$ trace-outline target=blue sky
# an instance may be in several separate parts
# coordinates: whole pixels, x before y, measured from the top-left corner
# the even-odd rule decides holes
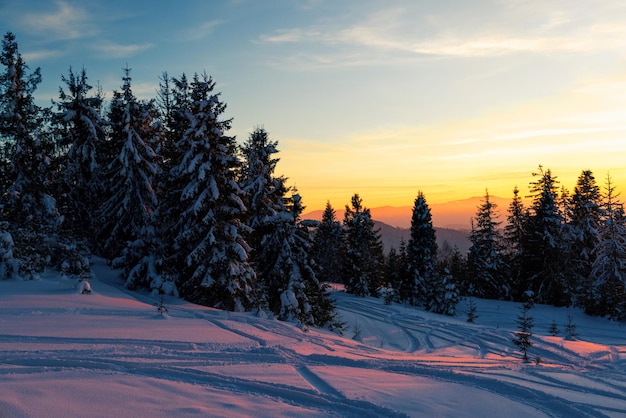
[[[310,209],[322,208],[327,200],[340,209],[355,191],[361,194],[366,206],[411,205],[419,189],[437,203],[485,193],[508,197],[516,184],[524,191],[539,163],[552,170],[571,191],[581,169],[592,169],[601,185],[609,172],[619,187],[626,187],[626,25],[626,3],[619,1],[494,1],[414,1],[322,0],[295,1],[225,0],[164,2],[160,1],[73,1],[1,0],[0,27],[16,34],[20,49],[31,68],[41,67],[44,80],[35,96],[44,103],[56,97],[62,73],[85,66],[91,83],[100,82],[108,96],[121,85],[122,67],[131,66],[134,92],[140,97],[154,97],[159,75],[164,71],[174,76],[205,71],[213,77],[234,121],[232,132],[242,142],[256,125],[264,125],[281,150],[278,171],[297,186]]]

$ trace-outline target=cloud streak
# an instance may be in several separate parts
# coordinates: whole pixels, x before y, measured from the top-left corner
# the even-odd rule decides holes
[[[150,43],[142,44],[126,44],[126,45],[111,43],[105,43],[97,46],[96,49],[109,57],[120,58],[128,57],[139,53],[145,51],[154,47],[154,45]]]
[[[204,39],[209,37],[213,34],[217,27],[225,23],[221,20],[209,20],[211,21],[206,21],[192,28],[186,30],[182,33],[182,37],[188,40],[192,40],[192,41]]]
[[[311,42],[320,37],[321,33],[317,31],[308,31],[298,28],[291,28],[289,29],[279,29],[271,34],[261,34],[255,42],[260,44],[269,43],[288,43],[307,42]]]
[[[53,11],[49,11],[33,12],[24,14],[21,19],[21,23],[27,27],[29,31],[34,32],[42,33],[53,37],[57,40],[66,40],[77,39],[96,34],[97,31],[92,23],[92,17],[88,12],[81,8],[64,1],[58,1],[54,3],[56,7]]]
[[[28,62],[35,62],[52,58],[56,58],[62,55],[61,51],[55,50],[39,50],[37,51],[31,51],[23,54],[24,59]]]
[[[512,28],[528,17],[511,5],[504,7],[496,3],[491,14],[478,7],[469,22],[459,22],[459,27],[437,16],[424,16],[419,8],[410,9],[402,8],[374,11],[350,25],[342,26],[321,20],[306,27],[283,28],[259,36],[254,42],[263,45],[283,46],[301,44],[310,51],[312,46],[318,47],[314,52],[292,54],[286,60],[292,64],[298,61],[317,67],[332,66],[384,64],[386,60],[381,58],[382,53],[389,59],[405,61],[427,57],[454,58],[481,58],[523,53],[543,54],[556,52],[589,54],[605,51],[626,50],[626,26],[611,20],[611,10],[599,11],[592,15],[547,7],[543,13],[534,13],[525,30]],[[350,60],[340,59],[346,49],[359,58]]]

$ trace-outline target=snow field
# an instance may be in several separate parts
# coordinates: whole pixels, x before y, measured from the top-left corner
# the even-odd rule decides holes
[[[520,304],[477,299],[477,324],[467,324],[464,312],[467,301],[460,303],[456,318],[443,316],[400,305],[384,305],[381,299],[353,297],[338,290],[333,293],[346,328],[343,337],[323,329],[304,332],[294,324],[205,308],[172,298],[165,298],[169,313],[163,318],[155,310],[156,296],[123,290],[116,284],[115,273],[100,264],[91,283],[94,294],[80,295],[73,280],[49,274],[36,281],[0,281],[0,417],[74,416],[167,417],[221,416],[226,417],[336,416],[345,417],[447,416],[452,417],[498,416],[517,417],[615,417],[626,416],[626,350],[622,325],[572,311],[579,338],[570,342],[559,336],[549,336],[548,329],[554,319],[562,331],[568,315],[567,309],[537,305],[529,312],[535,320],[529,364],[524,364],[511,341]],[[358,328],[360,341],[351,339]]]

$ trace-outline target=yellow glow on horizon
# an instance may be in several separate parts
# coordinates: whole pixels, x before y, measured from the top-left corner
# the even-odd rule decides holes
[[[572,87],[568,92],[531,103],[516,104],[488,111],[477,118],[447,121],[430,125],[391,127],[382,127],[376,132],[360,133],[329,143],[307,139],[287,139],[280,142],[281,160],[277,171],[290,177],[289,184],[298,186],[308,210],[322,209],[329,200],[335,209],[343,208],[355,192],[360,194],[366,207],[393,206],[411,206],[420,189],[430,203],[440,203],[484,195],[486,188],[491,195],[505,198],[512,197],[512,189],[517,186],[524,197],[528,192],[528,185],[540,164],[557,176],[561,186],[572,192],[581,170],[591,169],[601,187],[605,185],[606,175],[610,174],[617,189],[626,188],[626,76],[583,81]]]

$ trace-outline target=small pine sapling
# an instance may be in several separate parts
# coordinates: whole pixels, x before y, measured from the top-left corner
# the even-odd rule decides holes
[[[466,310],[467,318],[467,322],[470,323],[475,323],[475,320],[479,317],[476,313],[477,309],[476,305],[473,300],[474,299],[469,299],[467,311]]]
[[[354,335],[352,338],[353,340],[361,342],[362,340],[362,332],[357,320],[355,320],[355,324],[353,329]]]
[[[554,318],[548,330],[549,334],[553,336],[558,336],[560,332],[557,325],[556,320],[555,322]]]
[[[578,334],[576,330],[576,326],[573,321],[573,314],[568,309],[567,319],[567,323],[565,326],[565,334],[566,332],[565,339],[568,340],[573,340]]]
[[[168,309],[165,305],[165,298],[163,293],[159,293],[159,302],[158,302],[153,305],[156,307],[157,312],[161,317],[165,317],[165,313],[166,315],[168,311]]]
[[[519,331],[515,332],[515,335],[512,341],[519,349],[523,356],[523,361],[528,364],[529,361],[528,354],[528,350],[533,344],[531,340],[532,335],[533,319],[529,314],[529,310],[533,307],[532,301],[528,301],[523,303],[520,314],[517,319],[518,327]]]
[[[385,306],[386,305],[391,305],[394,301],[396,298],[396,294],[395,290],[389,285],[387,286],[380,289],[380,293],[383,297]]]

